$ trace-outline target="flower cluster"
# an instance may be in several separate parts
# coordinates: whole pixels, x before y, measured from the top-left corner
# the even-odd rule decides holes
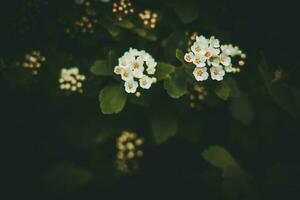
[[[60,84],[60,89],[68,91],[76,92],[82,93],[83,91],[82,87],[82,83],[85,79],[85,76],[80,74],[79,71],[80,70],[76,67],[72,67],[74,68],[67,69],[63,68],[61,71],[59,82]]]
[[[127,93],[136,93],[138,86],[144,89],[149,89],[152,84],[156,82],[156,78],[152,76],[155,74],[157,64],[153,57],[149,54],[143,50],[140,51],[136,49],[130,48],[129,51],[125,52],[123,56],[119,58],[118,64],[114,69],[114,73],[121,76],[121,77],[125,82],[124,86]]]
[[[197,36],[195,41],[191,47],[191,51],[185,54],[184,58],[187,63],[193,63],[196,67],[193,72],[194,77],[198,81],[203,81],[208,79],[209,76],[208,69],[209,66],[210,75],[213,80],[222,81],[226,71],[228,73],[233,72],[233,69],[231,59],[232,59],[231,50],[230,46],[226,45],[221,46],[219,40],[213,36],[208,39],[203,36]]]
[[[22,67],[26,68],[31,69],[33,74],[36,75],[38,74],[38,71],[41,67],[44,62],[45,62],[46,58],[44,56],[43,57],[39,51],[33,51],[25,55],[25,59],[23,63],[22,62]]]
[[[142,144],[143,145],[144,141],[143,139],[138,137],[136,133],[127,131],[123,131],[121,135],[117,138],[116,143],[117,152],[116,161],[116,165],[117,169],[121,172],[127,173],[138,168],[138,163],[136,158],[139,158],[143,156],[143,152],[141,149]]]
[[[197,104],[205,99],[208,95],[208,93],[206,89],[203,85],[197,84],[187,93],[187,94],[190,100],[190,107],[193,108],[198,108],[198,106]]]
[[[154,29],[156,26],[158,16],[157,13],[153,12],[149,10],[145,10],[144,12],[139,13],[139,17],[143,22],[145,28],[149,28]]]
[[[87,1],[83,3],[84,11],[84,15],[80,17],[77,21],[74,22],[74,26],[66,29],[66,33],[70,33],[74,31],[76,32],[83,33],[89,33],[91,34],[95,32],[95,28],[99,21],[98,22],[96,10],[93,7],[91,3],[92,2]]]
[[[113,5],[112,12],[115,13],[116,17],[118,21],[122,21],[124,18],[130,14],[134,13],[134,10],[130,1],[128,0],[119,0],[119,2],[114,2]]]

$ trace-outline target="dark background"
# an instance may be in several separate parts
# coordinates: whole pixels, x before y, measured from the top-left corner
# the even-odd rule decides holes
[[[4,72],[8,68],[2,66],[0,87],[1,95],[1,123],[2,147],[5,183],[5,190],[9,195],[7,199],[27,198],[36,199],[71,199],[130,198],[158,198],[162,197],[169,198],[177,197],[188,199],[192,198],[213,199],[220,199],[219,192],[199,180],[200,171],[209,167],[209,164],[202,159],[200,152],[208,144],[224,144],[230,149],[244,168],[254,173],[257,190],[261,195],[261,199],[295,199],[299,189],[299,154],[299,122],[283,110],[267,99],[263,99],[261,103],[270,109],[257,111],[255,121],[248,130],[255,132],[257,126],[266,127],[272,134],[259,137],[255,142],[255,150],[249,151],[231,142],[229,136],[224,133],[233,125],[226,121],[226,104],[222,103],[205,113],[208,121],[204,129],[208,133],[203,139],[203,143],[193,144],[177,136],[165,144],[156,147],[150,146],[147,153],[141,162],[141,168],[137,175],[124,178],[105,186],[92,183],[83,188],[70,193],[56,193],[46,189],[44,183],[44,177],[47,170],[57,162],[68,160],[84,165],[88,163],[89,151],[77,149],[69,143],[67,137],[62,136],[58,127],[65,121],[86,121],[82,118],[100,115],[97,98],[98,90],[93,91],[83,99],[75,95],[66,97],[60,93],[53,92],[56,85],[48,83],[50,79],[56,81],[54,74],[44,75],[28,82],[11,81]],[[245,1],[214,0],[214,1],[197,1],[196,5],[211,12],[217,19],[218,28],[231,32],[231,38],[248,52],[250,56],[263,52],[272,68],[283,67],[287,71],[293,67],[299,67],[299,12],[296,1],[261,1],[257,0]],[[15,29],[12,25],[22,26],[24,1],[11,0],[2,3],[0,10],[1,16],[1,31],[0,54],[2,59],[10,61],[20,57],[23,53],[32,48],[39,48],[49,51],[52,56],[53,62],[69,62],[69,54],[88,60],[96,57],[95,50],[97,46],[90,46],[70,41],[61,31],[62,27],[61,19],[68,15],[74,5],[74,1],[52,1],[42,8],[42,12],[32,15],[38,18],[36,22],[30,25],[34,28],[20,34],[19,27]],[[282,177],[279,182],[268,184],[265,172],[275,163],[279,163]],[[250,72],[239,79],[256,79],[255,74],[258,57],[254,57],[250,62],[254,66],[249,66]],[[138,6],[150,5],[159,10],[160,8],[172,13],[167,7],[158,0],[156,4],[148,1],[139,1]],[[300,69],[295,69],[288,81],[295,87],[299,88],[298,75]],[[273,110],[279,117],[269,123],[267,119],[261,120],[262,116],[272,116]],[[134,108],[133,114],[146,112],[139,108]],[[109,46],[110,40],[101,43]],[[252,85],[247,85],[243,88],[249,89]],[[260,101],[258,94],[254,101]],[[182,25],[183,30],[187,25]],[[99,90],[99,85],[94,87]],[[219,122],[219,126],[213,125]],[[71,62],[76,63],[74,58]],[[61,58],[55,56],[60,54]],[[268,146],[269,140],[272,144]]]

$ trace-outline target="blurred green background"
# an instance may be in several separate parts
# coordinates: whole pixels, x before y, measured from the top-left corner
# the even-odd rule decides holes
[[[117,21],[112,9],[113,0],[106,2],[90,0],[94,18],[93,33],[85,33],[74,26],[74,22],[87,13],[85,1],[63,0],[10,0],[2,4],[0,10],[2,22],[0,47],[1,89],[1,127],[5,188],[9,195],[7,199],[29,198],[34,199],[64,199],[169,198],[178,197],[186,199],[296,199],[299,189],[299,155],[298,136],[300,128],[299,48],[298,11],[294,1],[260,1],[214,0],[208,1],[186,0],[131,0],[136,13],[128,16],[122,23]],[[209,95],[204,101],[197,102],[198,109],[191,109],[188,94],[176,99],[170,97],[160,81],[151,91],[147,91],[140,99],[130,95],[123,110],[119,114],[104,115],[99,108],[98,92],[116,79],[106,76],[98,76],[90,72],[90,67],[98,60],[113,62],[131,47],[147,50],[157,61],[171,64],[176,67],[181,65],[176,56],[176,48],[186,52],[187,42],[187,33],[197,32],[206,36],[215,35],[223,43],[237,44],[247,55],[246,65],[240,73],[229,76],[222,82],[209,82],[205,85]],[[129,173],[121,173],[116,167],[116,139],[124,130],[133,131],[146,140],[143,146],[144,156],[137,161],[139,168]],[[86,77],[83,94],[66,93],[60,90],[58,80],[61,68],[77,66]],[[30,70],[20,67],[16,62],[21,62],[25,54],[33,50],[39,50],[47,59],[37,75],[33,75]],[[145,29],[136,14],[147,9],[157,12],[159,20],[154,30]],[[190,82],[185,89],[193,88]]]

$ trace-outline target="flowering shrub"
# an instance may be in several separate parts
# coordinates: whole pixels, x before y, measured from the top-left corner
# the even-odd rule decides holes
[[[187,0],[76,0],[62,1],[38,0],[10,0],[1,5],[2,19],[6,20],[1,29],[0,79],[3,121],[2,135],[12,137],[12,145],[4,136],[5,149],[11,160],[7,162],[13,171],[8,174],[18,182],[10,194],[27,194],[31,197],[48,197],[52,199],[125,199],[135,196],[144,199],[147,194],[155,194],[155,199],[166,193],[170,199],[182,196],[186,199],[233,200],[254,199],[298,199],[290,196],[297,182],[297,156],[300,112],[300,104],[298,43],[299,37],[295,28],[287,34],[297,23],[296,11],[283,8],[290,4],[286,2],[276,10],[276,1],[263,7],[264,1],[231,1],[213,0],[209,1]],[[285,42],[288,35],[292,42]]]

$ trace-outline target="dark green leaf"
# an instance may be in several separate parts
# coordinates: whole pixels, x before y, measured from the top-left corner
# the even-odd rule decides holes
[[[185,94],[186,94],[187,90],[187,83],[182,72],[180,70],[176,70],[175,73],[172,74],[170,78],[164,80],[164,87],[169,95],[170,97],[175,98],[179,98]]]
[[[182,50],[178,49],[176,49],[176,58],[183,64],[185,64],[184,57],[184,52],[183,54]]]
[[[230,110],[233,117],[240,122],[245,125],[249,125],[252,122],[253,118],[253,108],[249,100],[249,99],[244,96],[239,96],[241,97],[234,97],[231,99]]]
[[[229,98],[230,94],[230,88],[227,82],[225,81],[221,81],[219,85],[217,85],[219,86],[215,88],[214,91],[217,96],[223,100],[227,100]]]
[[[235,159],[232,156],[225,148],[217,145],[214,145],[204,150],[202,153],[203,158],[211,164],[216,167],[221,169],[224,172],[231,167],[237,167],[239,166]]]
[[[156,77],[158,81],[165,79],[168,77],[169,77],[169,75],[175,71],[175,66],[172,65],[167,63],[159,62],[158,62],[156,70],[155,77]]]
[[[176,135],[178,128],[178,121],[175,115],[170,111],[169,112],[165,110],[165,112],[161,112],[153,116],[152,115],[151,125],[154,138],[156,143],[159,144],[166,142],[167,140]]]
[[[123,84],[112,84],[107,86],[101,90],[99,97],[100,104],[100,108],[103,114],[109,114],[118,113],[122,111],[126,103],[127,99],[127,95],[125,92],[125,90]]]
[[[90,71],[95,75],[109,76],[113,74],[113,69],[111,68],[110,67],[107,61],[103,60],[96,60],[94,64],[91,66]]]

